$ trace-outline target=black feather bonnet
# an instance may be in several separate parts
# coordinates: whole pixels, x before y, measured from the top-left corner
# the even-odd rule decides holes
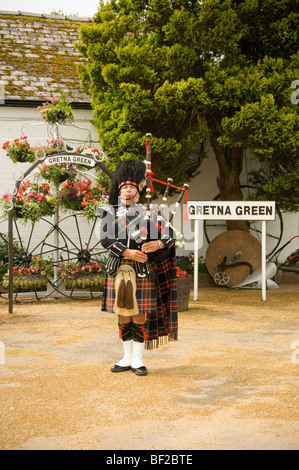
[[[120,189],[121,184],[128,182],[133,183],[139,191],[141,195],[146,185],[146,166],[144,162],[131,159],[129,159],[119,163],[114,173],[110,190],[109,195],[109,203],[112,205],[117,205]]]

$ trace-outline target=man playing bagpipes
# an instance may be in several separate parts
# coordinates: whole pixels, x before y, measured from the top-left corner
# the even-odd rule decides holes
[[[106,266],[107,272],[102,305],[102,310],[118,314],[119,334],[123,344],[124,354],[123,358],[111,368],[111,372],[119,372],[131,370],[138,375],[147,375],[147,369],[143,362],[144,349],[152,349],[171,340],[177,340],[178,323],[177,316],[176,269],[175,252],[175,237],[172,229],[161,215],[158,208],[148,204],[147,210],[139,201],[141,196],[145,192],[147,169],[144,162],[132,160],[126,160],[118,165],[113,177],[109,195],[109,206],[102,208],[101,242],[103,247],[109,251],[109,255]]]
[[[109,197],[110,206],[106,208],[98,207],[98,215],[105,219],[102,224],[101,237],[102,245],[110,251],[106,266],[107,274],[103,298],[102,310],[118,314],[120,337],[123,341],[124,357],[111,368],[111,372],[122,372],[130,369],[138,375],[147,375],[147,370],[143,363],[144,348],[151,349],[170,340],[177,340],[178,325],[175,244],[175,235],[170,223],[185,193],[186,208],[183,220],[188,220],[187,204],[189,184],[185,184],[183,189],[172,184],[172,179],[168,178],[167,183],[154,179],[151,169],[151,134],[146,134],[146,162],[127,160],[119,164],[113,176]],[[158,208],[150,204],[153,180],[166,186],[161,207],[165,207],[170,187],[181,191],[168,222]],[[142,194],[146,193],[147,204],[146,208],[138,202]]]

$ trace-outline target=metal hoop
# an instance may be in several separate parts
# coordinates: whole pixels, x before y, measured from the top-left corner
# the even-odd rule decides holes
[[[15,180],[15,181],[20,182],[24,179],[24,173],[21,173],[19,177],[16,177],[15,173],[14,172],[13,176]]]
[[[3,206],[8,202],[8,201],[2,201],[1,206],[3,210],[3,211],[7,212],[11,212],[9,211],[13,210],[14,205],[12,201],[12,200],[9,201],[10,203],[10,207],[8,208]]]
[[[45,159],[46,155],[46,153],[44,149],[37,149],[35,152],[35,156],[37,160],[42,161]],[[41,152],[42,154],[42,156],[41,157],[37,155]]]
[[[102,158],[98,158],[95,154],[93,157],[96,162],[100,162],[99,163],[104,161],[105,160],[105,156],[103,152],[102,153],[103,157]]]

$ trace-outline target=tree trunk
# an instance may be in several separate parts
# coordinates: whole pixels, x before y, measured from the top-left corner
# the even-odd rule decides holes
[[[240,188],[240,180],[239,180],[242,169],[243,161],[243,148],[224,148],[219,145],[217,137],[217,125],[212,115],[207,116],[207,121],[209,132],[210,143],[214,151],[219,170],[219,175],[217,178],[217,183],[220,194],[220,200],[227,201],[240,201],[244,199]],[[239,220],[227,220],[227,230],[240,230],[247,231],[249,230],[247,221]]]

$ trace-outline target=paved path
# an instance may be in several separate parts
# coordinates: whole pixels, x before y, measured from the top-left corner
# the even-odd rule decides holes
[[[5,346],[4,365],[0,365],[0,449],[65,449],[184,450],[207,449],[299,449],[298,400],[299,345],[299,292],[297,284],[283,285],[277,290],[267,292],[267,302],[261,301],[261,291],[235,291],[218,288],[202,288],[198,302],[191,301],[189,310],[180,314],[179,341],[146,353],[145,361],[150,373],[145,377],[138,377],[129,371],[121,374],[111,374],[110,367],[122,354],[114,317],[100,311],[100,301],[78,301],[52,300],[14,305],[14,314],[9,316],[7,302],[0,300],[0,345]]]

